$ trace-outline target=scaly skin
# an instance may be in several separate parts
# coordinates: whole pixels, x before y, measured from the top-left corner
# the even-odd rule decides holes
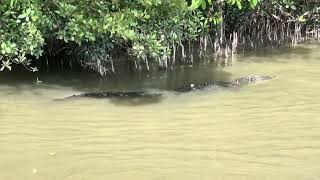
[[[176,89],[173,91],[180,92],[187,92],[200,89],[204,89],[210,87],[216,86],[227,87],[238,87],[244,85],[258,82],[271,79],[275,77],[269,76],[252,75],[248,75],[234,80],[230,82],[214,81],[203,83],[193,83]]]
[[[247,75],[249,76],[245,76],[234,80],[231,82],[238,85],[244,85],[254,83],[261,81],[267,80],[275,78],[276,77],[271,76],[267,76],[253,75]]]

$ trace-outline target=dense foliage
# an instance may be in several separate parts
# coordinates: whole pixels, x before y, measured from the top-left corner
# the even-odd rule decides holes
[[[226,36],[222,33],[217,33],[223,21],[225,23],[223,31],[228,32],[240,31],[252,33],[252,24],[260,18],[273,18],[273,22],[288,22],[292,21],[301,23],[306,27],[319,28],[319,6],[316,1],[292,0],[229,0],[225,1],[203,0],[194,0],[190,1],[180,0],[114,0],[110,1],[96,0],[2,0],[0,6],[0,60],[2,65],[0,70],[11,69],[12,63],[21,64],[32,71],[37,71],[37,67],[33,67],[30,59],[36,59],[43,55],[50,56],[64,52],[72,52],[80,63],[91,66],[102,74],[110,70],[114,71],[112,56],[118,52],[126,52],[133,57],[135,62],[145,64],[148,70],[148,61],[152,60],[165,67],[170,63],[174,64],[176,49],[181,46],[182,58],[184,55],[184,46],[186,42],[195,41],[205,37],[216,36]]]

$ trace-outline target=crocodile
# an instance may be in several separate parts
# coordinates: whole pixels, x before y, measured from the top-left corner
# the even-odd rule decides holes
[[[197,90],[204,89],[215,86],[226,87],[240,87],[244,85],[258,82],[271,79],[275,77],[271,76],[251,75],[249,75],[230,81],[231,82],[217,81],[213,81],[201,83],[194,83],[190,84],[174,89],[173,91],[177,93],[183,93],[192,91]],[[95,98],[99,99],[106,98],[122,100],[151,99],[156,99],[158,100],[164,95],[160,93],[152,93],[145,91],[131,91],[127,92],[91,92],[74,95],[67,97],[61,100],[69,99],[86,98]]]
[[[174,89],[174,91],[179,92],[188,92],[196,90],[203,89],[215,86],[226,87],[239,87],[245,85],[254,83],[262,81],[267,80],[274,78],[274,76],[270,76],[252,75],[248,75],[231,81],[230,82],[218,81],[212,81],[201,83],[192,83],[178,88]]]

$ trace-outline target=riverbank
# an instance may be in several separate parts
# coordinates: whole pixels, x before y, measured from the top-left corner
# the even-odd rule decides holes
[[[211,179],[244,179],[251,180],[272,178],[276,180],[291,179],[295,180],[319,178],[319,133],[320,129],[319,118],[319,63],[320,56],[319,45],[299,45],[295,47],[267,48],[236,55],[236,60],[232,66],[218,66],[208,63],[178,67],[172,71],[144,72],[102,78],[89,73],[71,74],[48,73],[38,74],[43,83],[36,85],[28,75],[16,73],[8,76],[0,76],[0,170],[0,179],[20,180],[21,179],[50,180],[61,179],[66,180],[81,179],[130,179],[134,180],[167,179]],[[157,103],[137,106],[119,103],[107,100],[85,99],[77,101],[56,102],[52,100],[83,92],[150,89],[165,90],[184,83],[211,80],[227,80],[237,78],[249,74],[276,75],[276,79],[263,83],[247,86],[237,90],[213,89],[166,98]],[[34,73],[28,73],[33,78]]]
[[[305,41],[307,37],[313,36],[313,39],[319,39],[320,10],[316,1],[306,1],[302,0],[290,1],[285,0],[277,1],[238,0],[213,2],[208,0],[187,1],[183,0],[169,1],[165,0],[153,1],[114,1],[110,2],[96,1],[44,1],[46,2],[30,0],[24,1],[18,0],[1,3],[0,8],[1,41],[0,52],[1,70],[11,70],[15,64],[21,65],[29,71],[36,72],[39,68],[48,69],[62,68],[67,67],[71,69],[75,67],[86,68],[104,75],[115,73],[117,68],[119,57],[125,56],[129,65],[135,70],[141,69],[152,70],[151,66],[156,65],[163,69],[171,68],[180,62],[192,64],[197,57],[203,58],[206,52],[213,51],[215,56],[222,58],[232,57],[239,49],[240,44],[249,44],[253,47],[264,45],[278,46],[289,42],[295,45]]]

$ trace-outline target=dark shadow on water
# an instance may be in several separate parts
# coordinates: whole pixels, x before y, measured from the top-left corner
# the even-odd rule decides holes
[[[165,97],[161,94],[147,94],[149,95],[139,97],[135,97],[131,96],[123,97],[117,96],[119,97],[100,97],[102,98],[94,97],[88,97],[72,96],[61,99],[55,99],[54,102],[63,103],[74,102],[84,100],[104,101],[108,101],[115,105],[128,106],[139,106],[144,105],[153,104],[161,102],[164,98]]]
[[[201,82],[218,81],[232,81],[232,74],[223,70],[223,67],[218,67],[215,62],[205,62],[195,63],[192,65],[184,65],[176,66],[172,69],[164,70],[155,69],[149,72],[144,70],[134,72],[130,71],[123,73],[112,74],[106,77],[102,77],[98,74],[90,72],[78,71],[67,71],[59,72],[55,71],[49,72],[40,72],[34,73],[22,70],[24,68],[14,68],[12,72],[0,72],[0,86],[3,89],[2,94],[13,96],[20,93],[29,93],[35,96],[46,96],[46,91],[57,92],[61,99],[78,93],[89,92],[118,92],[141,91],[145,91],[149,93],[153,93],[157,91],[171,91],[179,87]],[[255,59],[251,57],[250,61],[262,62],[267,61],[279,63],[287,63],[299,56],[303,56],[303,59],[308,59],[308,56],[313,53],[314,49],[301,46],[294,48],[288,46],[274,49],[268,48],[262,48],[255,51],[247,51],[237,60],[245,61],[252,56],[258,57]],[[110,99],[114,104],[121,105],[129,104],[130,105],[149,104],[161,102],[162,98],[148,99]],[[37,79],[41,81],[37,84]],[[49,99],[52,97],[45,97]]]
[[[12,95],[21,93],[26,91],[36,96],[39,92],[43,93],[47,90],[62,92],[67,89],[65,96],[61,97],[61,99],[73,95],[69,93],[74,90],[74,94],[78,94],[82,92],[118,92],[141,91],[145,91],[149,93],[153,93],[157,91],[170,91],[184,85],[197,82],[218,81],[229,81],[231,78],[231,74],[218,67],[213,64],[198,64],[178,66],[171,70],[156,70],[151,72],[143,71],[131,72],[120,74],[116,74],[105,77],[101,77],[98,74],[86,72],[65,72],[57,73],[43,72],[39,73],[23,72],[0,72],[0,86],[9,86],[12,92],[7,92]],[[115,99],[111,100],[116,104],[131,104],[135,105],[149,103],[156,103],[161,101],[161,97],[154,99]],[[43,82],[36,84],[37,79]]]

